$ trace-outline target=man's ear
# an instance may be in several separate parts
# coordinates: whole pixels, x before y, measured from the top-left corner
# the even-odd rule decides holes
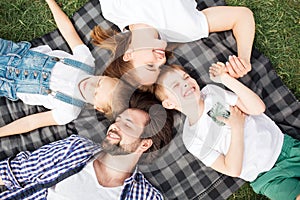
[[[128,60],[129,62],[132,58],[132,54],[133,50],[129,48],[124,54],[123,56],[123,60],[127,62]]]
[[[141,151],[144,152],[146,151],[151,147],[153,143],[152,139],[142,139],[140,147]]]
[[[166,99],[162,101],[162,106],[167,109],[175,109],[176,106],[175,103],[174,103],[170,100],[168,99]]]

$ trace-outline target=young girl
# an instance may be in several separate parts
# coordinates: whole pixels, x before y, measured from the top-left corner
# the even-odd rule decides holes
[[[68,17],[60,8],[54,0],[46,0],[52,12],[57,25],[62,34],[71,48],[73,55],[58,50],[52,51],[49,46],[45,45],[30,49],[30,43],[26,42],[14,43],[11,41],[0,39],[0,95],[6,97],[11,100],[16,100],[21,99],[24,103],[32,105],[42,105],[51,110],[44,112],[35,114],[21,118],[5,126],[0,128],[0,137],[27,132],[41,127],[66,124],[77,118],[86,103],[93,104],[96,109],[108,115],[111,113],[111,101],[113,90],[118,82],[118,79],[102,76],[94,76],[94,59],[89,49],[81,40]]]
[[[176,42],[183,43],[195,41],[208,36],[212,32],[232,30],[237,42],[238,54],[242,69],[237,69],[231,56],[227,65],[227,69],[230,74],[235,77],[240,77],[246,74],[251,68],[250,59],[255,30],[255,24],[252,12],[248,8],[242,7],[220,6],[212,7],[199,11],[196,9],[197,3],[193,0],[160,0],[156,1],[148,0],[130,0],[126,1],[120,0],[100,0],[101,8],[104,18],[117,25],[124,34],[115,35],[115,32],[107,32],[98,27],[94,31],[94,36],[104,39],[98,44],[103,48],[112,49],[114,57],[113,61],[104,72],[105,75],[120,78],[130,69],[134,69],[132,76],[137,78],[138,83],[145,85],[150,85],[154,83],[159,73],[159,67],[166,62],[165,50],[168,42]],[[113,37],[113,43],[108,37]]]
[[[200,91],[200,89],[196,81],[192,78],[178,66],[162,69],[162,70],[157,82],[156,94],[165,108],[175,109],[183,113],[187,116],[184,126],[183,137],[183,141],[187,149],[198,158],[206,165],[221,173],[234,177],[239,177],[250,182],[255,192],[265,195],[272,199],[300,199],[300,141],[294,139],[286,134],[283,134],[277,125],[268,117],[264,114],[265,106],[261,99],[252,91],[227,73],[223,63],[216,63],[210,69],[210,74],[211,78],[214,82],[221,83],[233,92],[226,90],[215,85],[209,84]]]

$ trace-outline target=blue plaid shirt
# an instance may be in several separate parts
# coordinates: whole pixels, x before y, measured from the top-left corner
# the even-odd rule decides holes
[[[0,194],[0,199],[3,200],[13,199],[20,200],[22,199],[31,200],[47,199],[47,194],[48,188],[53,186],[57,183],[74,174],[80,171],[94,155],[101,150],[100,146],[85,138],[76,135],[72,135],[66,139],[54,142],[44,146],[32,152],[27,151],[18,153],[15,158],[9,158],[0,162],[0,175],[8,190]],[[131,177],[125,180],[120,198],[120,200],[131,200],[136,199],[159,200],[163,199],[162,194],[147,181],[142,173],[136,170]]]

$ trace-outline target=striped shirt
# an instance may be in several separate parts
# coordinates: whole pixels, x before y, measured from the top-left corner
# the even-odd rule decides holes
[[[45,145],[38,149],[32,152],[27,151],[21,152],[13,158],[9,158],[0,162],[0,175],[8,190],[7,190],[0,194],[0,199],[3,200],[14,199],[19,200],[23,199],[30,200],[46,200],[48,188],[53,186],[68,177],[80,171],[94,155],[101,151],[99,144],[96,144],[90,140],[77,135],[73,135],[68,138]],[[142,173],[136,170],[132,175],[132,176],[125,180],[120,198],[120,200],[146,199],[157,200],[163,199],[162,194],[155,188],[151,184],[148,180],[146,180]]]

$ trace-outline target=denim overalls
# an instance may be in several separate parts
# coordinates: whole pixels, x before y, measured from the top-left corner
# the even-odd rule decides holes
[[[17,92],[46,95],[53,95],[57,99],[75,106],[82,107],[86,104],[84,101],[72,97],[64,94],[58,91],[51,91],[49,83],[52,69],[57,62],[62,62],[65,64],[82,70],[89,74],[94,74],[94,68],[78,61],[73,60],[66,58],[62,58],[52,57],[45,54],[33,51],[29,49],[31,45],[29,42],[22,42],[16,43],[6,40],[0,39],[0,96],[4,96],[13,101],[18,100],[16,94]]]

